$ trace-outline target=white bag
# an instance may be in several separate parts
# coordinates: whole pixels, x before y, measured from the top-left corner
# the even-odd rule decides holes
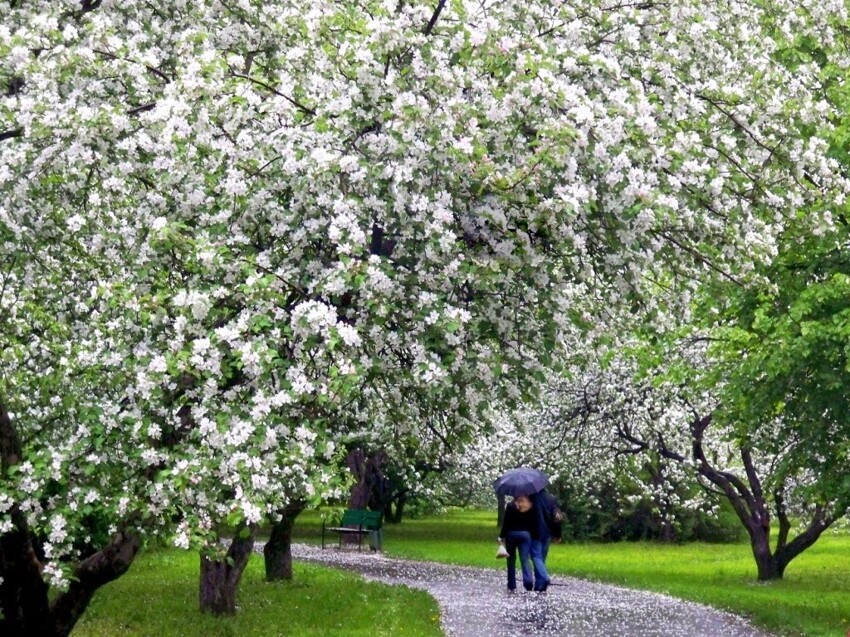
[[[498,538],[499,546],[496,554],[496,558],[504,558],[508,557],[508,552],[502,542],[502,538]]]

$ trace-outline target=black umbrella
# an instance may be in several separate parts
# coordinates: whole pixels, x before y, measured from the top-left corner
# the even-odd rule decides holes
[[[536,493],[546,487],[549,483],[548,477],[539,470],[530,468],[516,468],[508,471],[492,483],[493,487],[497,495],[508,495],[512,496],[529,495]]]

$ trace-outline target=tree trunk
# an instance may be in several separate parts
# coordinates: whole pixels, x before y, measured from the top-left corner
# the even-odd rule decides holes
[[[36,554],[26,518],[15,503],[10,512],[13,529],[9,532],[0,535],[0,610],[0,635],[11,637],[26,637],[30,635],[52,635],[48,597],[48,585],[42,580],[41,570],[42,566]],[[22,450],[20,438],[10,418],[4,403],[0,401],[0,479],[7,480],[8,471],[21,462]]]
[[[757,567],[758,576],[758,580],[765,581],[781,579],[784,573],[785,565],[780,565],[771,550],[769,540],[769,526],[766,530],[764,527],[752,525],[748,530],[750,537],[751,547]]]
[[[56,595],[51,603],[49,587],[43,580],[42,571],[43,566],[36,552],[36,540],[31,532],[25,516],[15,503],[9,512],[14,529],[0,536],[0,634],[4,637],[67,637],[83,614],[96,590],[105,584],[118,578],[126,572],[134,559],[140,544],[139,537],[132,533],[118,532],[106,547],[80,561],[74,569],[71,584],[67,590]],[[4,404],[0,401],[0,479],[5,480],[10,469],[20,463],[22,456],[21,441]]]
[[[407,498],[407,488],[403,491],[398,493],[395,498],[395,513],[390,519],[391,523],[400,524],[403,518],[403,513]]]
[[[347,507],[353,509],[363,509],[367,508],[371,494],[372,487],[371,478],[371,473],[369,465],[369,459],[361,448],[357,448],[350,451],[347,456],[346,462],[355,479],[355,483],[351,486]]]
[[[390,496],[386,499],[382,506],[384,513],[384,522],[397,524],[402,522],[404,508],[410,489],[404,488],[397,491],[392,491]]]
[[[663,543],[673,543],[677,540],[677,535],[675,527],[672,521],[665,517],[662,517],[660,521],[659,537],[659,541]]]
[[[504,519],[504,515],[506,506],[506,495],[497,495],[497,526],[501,528],[502,523]]]
[[[356,481],[352,487],[349,495],[348,508],[355,509],[362,509],[383,510],[388,502],[392,500],[393,495],[391,486],[384,472],[384,466],[387,460],[386,454],[380,450],[368,454],[359,447],[349,452],[346,462]]]
[[[756,560],[758,572],[758,581],[769,581],[783,578],[785,566],[778,563],[776,559],[769,555],[756,557]]]
[[[750,448],[744,446],[739,449],[746,474],[746,482],[733,472],[718,469],[709,460],[703,447],[704,433],[713,421],[713,413],[704,416],[695,418],[690,425],[692,438],[691,457],[696,461],[698,474],[720,490],[730,503],[742,524],[748,531],[752,550],[757,567],[758,579],[763,581],[781,579],[788,564],[805,550],[814,544],[824,531],[837,520],[845,515],[850,501],[841,501],[828,510],[822,506],[818,506],[806,529],[789,542],[788,537],[791,525],[785,508],[783,486],[779,485],[774,494],[774,503],[779,525],[776,548],[772,551],[770,546],[771,520],[768,505]],[[650,444],[621,429],[617,432],[622,438],[639,449],[648,449]],[[682,463],[686,460],[684,456],[663,444],[657,450],[664,458]]]
[[[41,576],[41,565],[35,554],[25,520],[19,513],[12,513],[17,529],[0,537],[0,575],[3,579],[0,589],[0,633],[5,637],[68,637],[82,616],[96,591],[105,584],[118,578],[128,570],[140,546],[140,540],[137,535],[125,532],[116,534],[108,546],[85,559],[74,568],[72,581],[67,590],[58,594],[49,602],[49,588]]]
[[[133,561],[141,545],[141,540],[135,532],[122,532],[115,535],[106,547],[82,561],[74,570],[74,578],[67,590],[56,597],[51,606],[51,613],[57,635],[68,636],[88,606],[96,590],[126,573]]]
[[[291,545],[292,529],[296,518],[306,507],[306,501],[298,500],[290,503],[281,511],[281,520],[273,525],[270,537],[264,548],[265,573],[267,581],[293,580]]]
[[[347,457],[347,464],[355,478],[356,482],[351,489],[347,506],[351,509],[365,509],[369,508],[380,511],[385,510],[386,480],[383,469],[387,456],[382,450],[367,455],[362,449],[357,448],[350,451]],[[359,541],[355,534],[344,534],[340,540],[346,544],[354,544]]]
[[[234,537],[224,558],[220,560],[214,560],[202,554],[200,560],[199,596],[200,610],[218,616],[234,615],[236,611],[236,595],[239,582],[250,557],[254,544],[253,527],[242,527],[238,531],[245,529],[249,531],[244,538],[239,531]]]
[[[40,564],[35,554],[23,515],[18,511],[14,511],[12,518],[17,527],[12,531],[0,536],[0,576],[4,577],[0,589],[0,609],[2,613],[0,620],[0,633],[5,637],[27,637],[31,635],[53,635],[48,602],[48,587],[41,577]]]

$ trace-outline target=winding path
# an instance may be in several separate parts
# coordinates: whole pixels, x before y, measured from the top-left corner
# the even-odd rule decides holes
[[[366,551],[361,553],[354,550],[330,548],[323,550],[317,547],[299,544],[292,547],[295,559],[356,571],[368,579],[390,584],[406,585],[428,591],[440,604],[444,631],[451,637],[507,637],[530,636],[563,637],[609,637],[623,635],[637,637],[770,637],[753,627],[743,618],[699,604],[680,600],[664,595],[591,582],[557,575],[547,593],[506,592],[503,570],[454,566],[397,559]]]

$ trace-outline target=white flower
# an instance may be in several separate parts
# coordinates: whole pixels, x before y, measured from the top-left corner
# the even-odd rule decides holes
[[[149,370],[154,373],[163,373],[167,371],[167,362],[164,356],[158,355],[152,358],[148,366]]]
[[[337,332],[347,346],[356,346],[361,343],[361,339],[355,327],[345,324],[337,324]]]
[[[54,562],[48,562],[43,565],[43,575],[51,587],[53,587],[61,591],[67,589],[70,583],[68,579],[60,566]]]
[[[50,524],[49,541],[55,544],[60,544],[65,541],[67,536],[66,521],[63,516],[56,514],[51,519]]]
[[[74,233],[78,232],[82,228],[85,223],[85,219],[79,214],[74,214],[66,220],[66,224],[69,230]]]
[[[470,44],[473,46],[479,46],[485,42],[487,38],[487,33],[484,29],[478,28],[474,28],[470,30]]]
[[[255,524],[260,522],[263,518],[262,511],[259,507],[252,503],[243,500],[241,507],[245,520],[249,524]]]

